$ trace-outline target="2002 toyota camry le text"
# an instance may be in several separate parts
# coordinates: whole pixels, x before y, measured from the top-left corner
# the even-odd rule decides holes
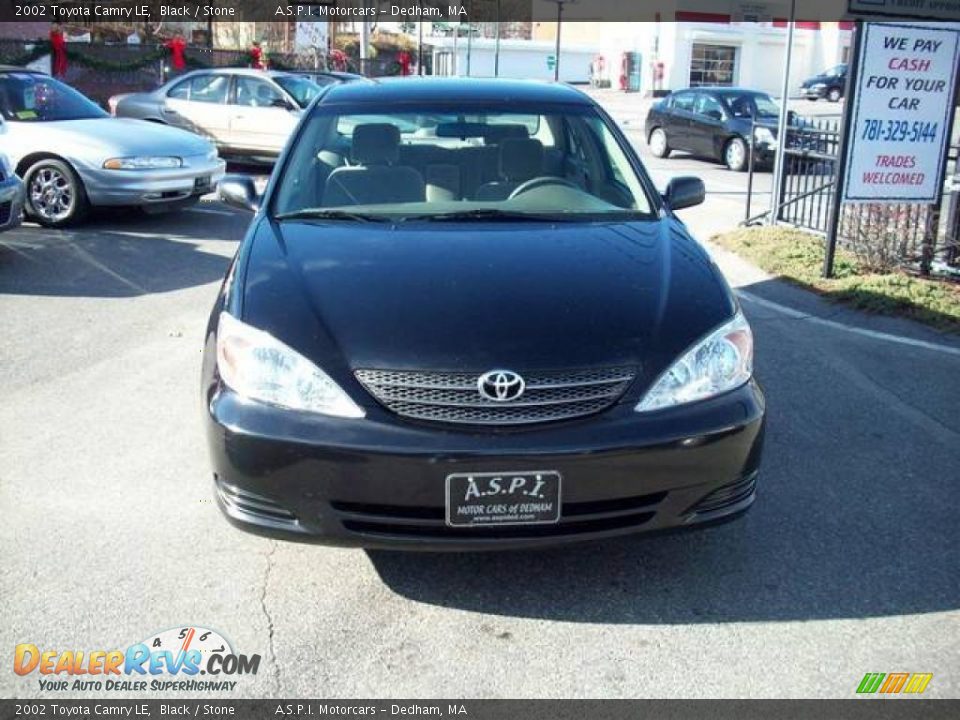
[[[677,178],[659,195],[624,136],[592,100],[571,87],[510,81],[406,79],[333,85],[308,109],[261,198],[249,179],[227,177],[220,187],[223,200],[257,211],[213,308],[205,346],[203,396],[217,500],[227,517],[240,528],[288,538],[373,547],[468,549],[534,546],[634,532],[701,525],[734,517],[754,501],[764,428],[764,398],[752,375],[752,333],[723,277],[673,212],[703,201],[704,187],[697,178]]]

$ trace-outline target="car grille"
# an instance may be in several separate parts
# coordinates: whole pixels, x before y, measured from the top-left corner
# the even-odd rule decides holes
[[[698,514],[708,514],[729,508],[747,499],[756,491],[758,472],[755,470],[735,482],[721,487],[697,503],[690,511]]]
[[[354,374],[364,387],[384,406],[401,416],[422,420],[449,423],[483,425],[518,425],[570,419],[598,412],[611,406],[621,397],[636,375],[636,367],[615,367],[609,368],[568,371],[534,372],[524,374],[525,390],[518,399],[499,402],[483,398],[478,389],[479,372],[438,372],[358,370]]]
[[[612,532],[642,526],[654,518],[659,506],[667,496],[666,491],[639,496],[587,502],[563,503],[560,522],[556,524],[473,528],[456,528],[445,525],[445,511],[443,507],[378,505],[364,503],[332,502],[333,506],[346,530],[370,536],[379,536],[444,539],[500,539],[574,536],[581,534]]]
[[[276,526],[287,526],[294,530],[297,525],[297,519],[294,514],[270,498],[241,489],[228,484],[215,475],[215,485],[217,494],[224,507],[234,515],[246,515],[255,517],[262,524],[270,524]]]

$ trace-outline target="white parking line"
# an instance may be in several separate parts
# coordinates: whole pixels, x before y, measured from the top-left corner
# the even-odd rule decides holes
[[[766,300],[743,290],[736,290],[737,295],[748,302],[753,303],[795,319],[802,320],[838,330],[871,338],[877,340],[905,345],[953,355],[960,356],[960,348],[915,339],[853,326],[808,314],[783,305]]]
[[[69,246],[86,262],[131,289],[142,295],[150,294],[148,290],[135,282],[125,277],[107,266],[98,260],[89,253],[74,243]]]

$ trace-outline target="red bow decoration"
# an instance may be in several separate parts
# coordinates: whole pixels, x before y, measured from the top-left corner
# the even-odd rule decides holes
[[[65,77],[67,68],[66,40],[62,31],[58,30],[51,30],[49,36],[51,47],[52,55],[51,74],[55,77]]]

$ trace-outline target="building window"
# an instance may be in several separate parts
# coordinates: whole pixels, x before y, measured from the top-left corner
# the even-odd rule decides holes
[[[690,86],[731,86],[735,84],[737,47],[695,43],[692,47],[692,55],[690,69]]]

